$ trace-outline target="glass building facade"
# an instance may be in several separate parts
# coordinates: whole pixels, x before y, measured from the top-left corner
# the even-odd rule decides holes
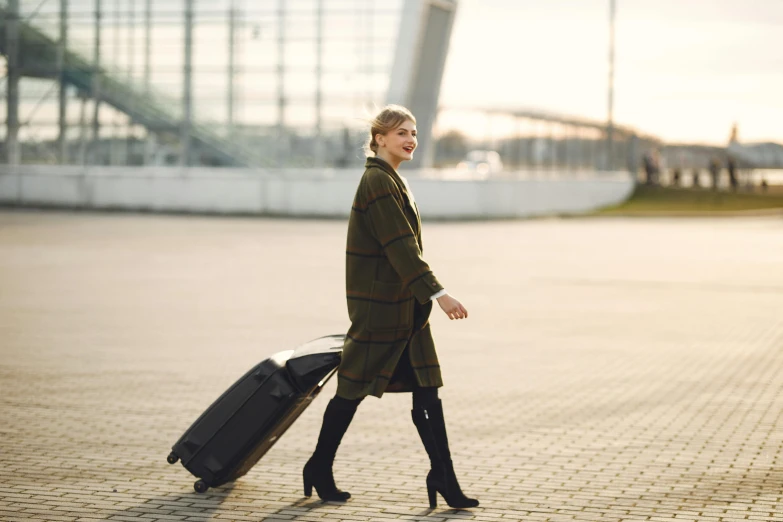
[[[169,164],[179,162],[182,147],[177,138],[191,132],[194,152],[188,164],[220,163],[219,154],[204,153],[208,141],[220,142],[230,156],[230,147],[241,147],[249,165],[274,167],[352,164],[362,160],[358,134],[376,109],[386,102],[404,0],[212,0],[47,0],[2,1],[3,25],[7,28],[18,3],[19,58],[21,69],[18,92],[19,131],[23,162],[57,162],[69,164]],[[184,131],[180,122],[189,112],[191,124]],[[60,78],[66,78],[61,95]],[[81,74],[82,82],[71,80]],[[2,37],[7,47],[7,32]]]

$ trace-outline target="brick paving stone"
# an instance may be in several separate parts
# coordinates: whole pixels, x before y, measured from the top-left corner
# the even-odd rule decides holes
[[[244,520],[499,521],[614,520],[783,521],[783,235],[780,218],[700,219],[584,219],[425,224],[426,257],[442,281],[470,310],[469,320],[450,322],[436,309],[431,320],[447,386],[441,390],[455,465],[465,492],[480,497],[482,507],[472,510],[428,509],[425,483],[428,461],[410,419],[410,395],[398,394],[364,401],[340,448],[335,465],[336,482],[354,495],[345,505],[302,499],[301,468],[314,446],[327,397],[334,392],[334,381],[255,468],[235,483],[197,495],[187,470],[164,462],[170,446],[214,398],[258,360],[321,335],[344,332],[348,326],[343,296],[345,222],[0,211],[0,455],[0,518],[4,520]]]
[[[65,506],[53,506],[50,508],[54,511],[77,512],[81,514],[99,513],[101,510],[96,509],[92,508],[87,508],[77,505],[69,505]]]
[[[140,518],[145,520],[149,519],[164,520],[183,520],[187,517],[177,515],[165,514],[145,513],[141,513]]]

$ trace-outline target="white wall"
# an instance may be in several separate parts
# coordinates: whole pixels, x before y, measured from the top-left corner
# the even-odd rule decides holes
[[[341,170],[275,170],[156,167],[97,167],[23,166],[14,168],[2,165],[0,169],[0,204],[41,207],[136,210],[178,212],[333,217],[348,217],[361,169]],[[423,218],[470,219],[525,217],[558,214],[578,214],[622,202],[630,196],[634,185],[629,174],[621,172],[558,173],[546,172],[504,173],[501,179],[458,179],[456,171],[402,171],[407,176]]]

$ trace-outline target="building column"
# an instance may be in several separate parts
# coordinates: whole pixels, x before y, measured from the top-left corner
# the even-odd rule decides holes
[[[65,75],[66,64],[65,60],[67,45],[68,0],[60,0],[60,36],[57,47],[57,64],[59,89],[58,96],[58,123],[59,127],[58,140],[58,161],[62,164],[68,163],[67,150],[67,87]]]
[[[145,0],[144,19],[144,54],[143,77],[144,86],[146,93],[149,93],[151,85],[151,59],[152,37],[152,0]],[[152,163],[152,151],[154,151],[154,146],[155,140],[154,131],[148,127],[144,145],[144,153],[143,164],[146,165]]]
[[[21,161],[21,152],[19,144],[19,85],[21,74],[19,59],[19,0],[8,0],[6,23],[6,37],[7,59],[7,118],[6,157],[8,165],[19,165]]]
[[[457,6],[456,0],[405,0],[402,12],[393,66],[391,73],[387,103],[402,104],[409,108],[417,120],[418,140],[420,151],[410,163],[413,168],[431,166],[433,162],[432,131],[437,115],[440,88]]]
[[[315,100],[316,122],[314,150],[314,165],[317,167],[325,167],[323,135],[323,97],[322,88],[323,66],[323,39],[324,17],[324,0],[317,0],[316,39],[316,91]]]
[[[192,53],[193,31],[194,0],[185,0],[185,14],[184,19],[185,27],[184,50],[183,105],[183,115],[181,127],[181,143],[180,166],[188,166],[190,162],[191,146],[192,106]]]
[[[99,156],[100,136],[100,110],[101,88],[100,76],[101,72],[101,42],[102,20],[102,0],[95,0],[95,40],[93,64],[93,71],[91,85],[94,102],[92,127],[93,131],[92,136],[91,152],[89,162],[96,165]]]
[[[276,166],[279,168],[283,166],[287,150],[285,116],[286,101],[285,82],[285,0],[278,0],[278,44],[277,85],[278,89],[277,98],[277,110],[278,114],[277,119],[277,129]]]
[[[230,140],[234,134],[234,123],[235,109],[234,105],[235,97],[235,61],[236,27],[236,16],[237,18],[236,0],[231,0],[228,13],[228,54],[227,77],[227,96],[226,133]]]

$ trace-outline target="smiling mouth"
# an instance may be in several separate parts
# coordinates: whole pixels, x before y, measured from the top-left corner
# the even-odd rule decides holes
[[[409,153],[412,153],[414,149],[414,147],[403,147],[403,151],[404,150]]]

